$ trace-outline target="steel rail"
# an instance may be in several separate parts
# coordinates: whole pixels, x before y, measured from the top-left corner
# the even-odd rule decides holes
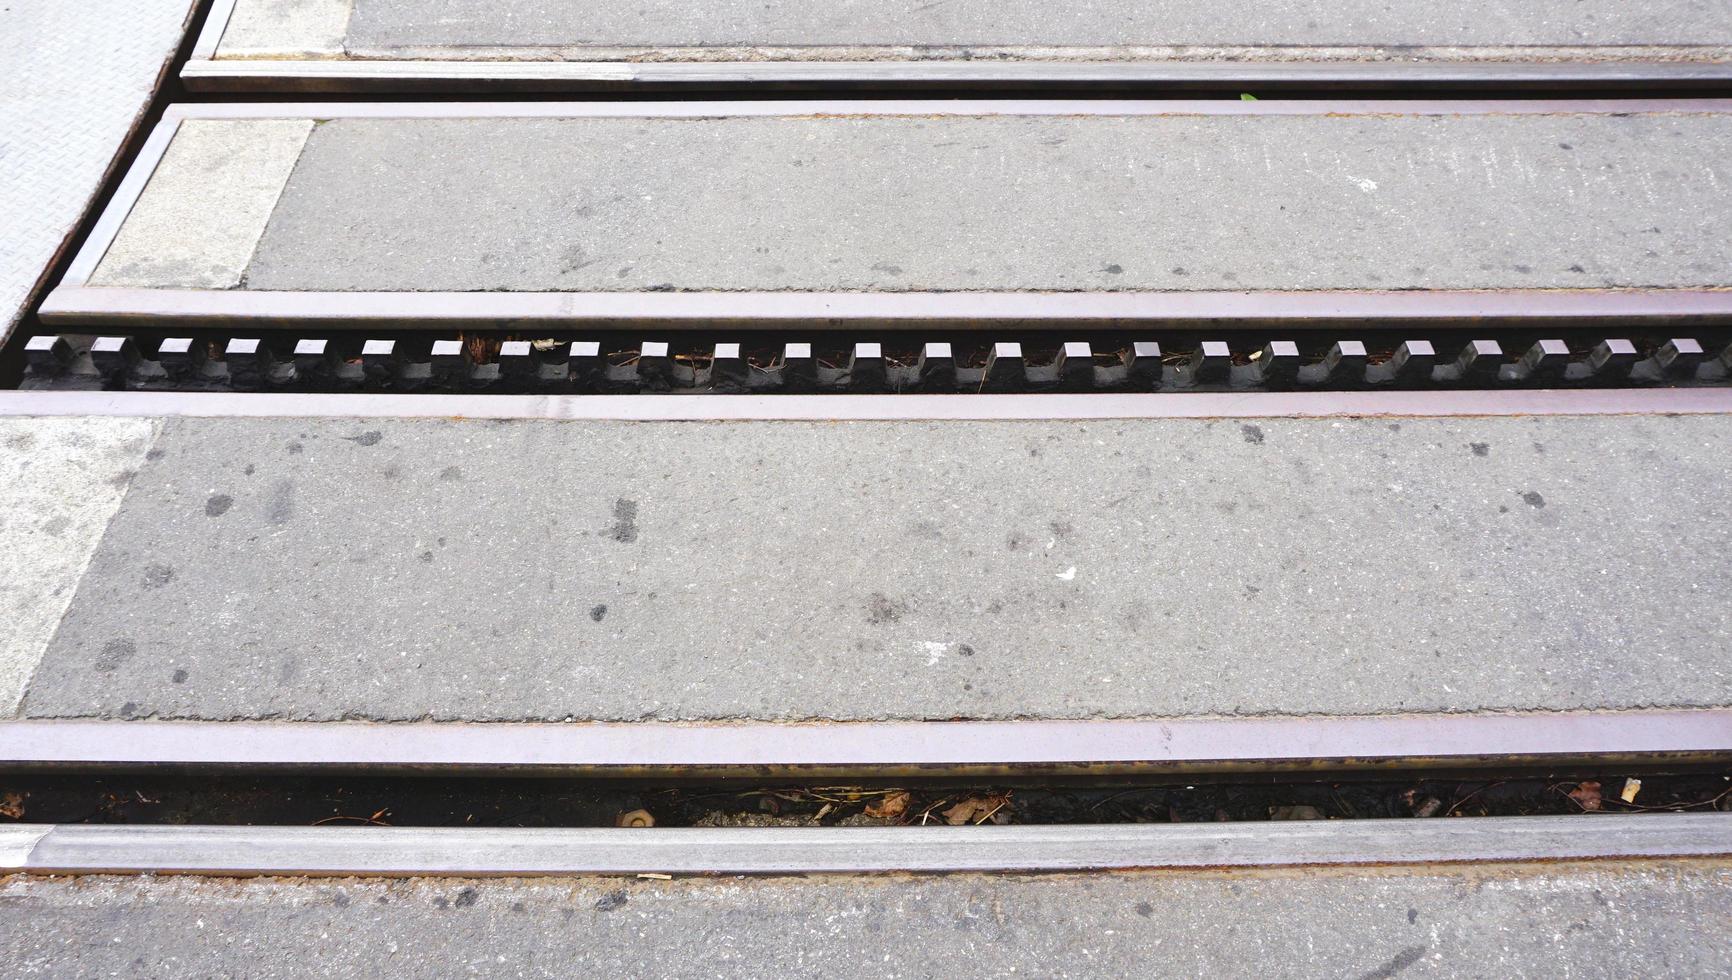
[[[1567,114],[1614,115],[1666,113],[1713,114],[1732,112],[1732,99],[1651,98],[1647,99],[1460,99],[1419,101],[1387,99],[1276,100],[1046,99],[841,99],[689,101],[671,100],[611,102],[601,101],[284,102],[180,103],[166,107],[164,119],[372,118],[376,119],[521,118],[695,118],[835,115],[852,116],[1129,116],[1544,115]]]
[[[1732,388],[1661,388],[1657,389],[1537,390],[1109,393],[830,395],[512,395],[220,392],[0,391],[0,417],[99,416],[146,417],[444,418],[633,421],[1110,420],[1115,419],[1557,416],[1688,414],[1732,414]]]
[[[0,770],[105,770],[160,766],[206,768],[262,767],[407,772],[495,772],[666,776],[745,774],[857,775],[1124,774],[1511,766],[1539,763],[1712,763],[1732,759],[1732,708],[1593,712],[1208,718],[1150,720],[758,723],[434,723],[199,721],[30,720],[0,722]]]
[[[443,95],[527,91],[688,90],[710,87],[818,88],[871,90],[938,87],[963,91],[1034,86],[1138,86],[1178,93],[1253,90],[1269,95],[1296,90],[1341,92],[1396,89],[1554,90],[1567,87],[1592,91],[1717,88],[1732,84],[1732,63],[1705,61],[1427,61],[1345,63],[1328,61],[1210,62],[1167,60],[934,60],[638,61],[616,60],[562,61],[409,59],[385,61],[341,59],[219,59],[202,50],[182,68],[181,76],[189,90],[202,92],[323,93],[436,92]]]
[[[963,89],[1001,86],[1132,85],[1160,86],[1176,92],[1257,87],[1274,92],[1292,89],[1348,90],[1383,87],[1461,86],[1519,90],[1565,86],[1601,89],[1720,86],[1732,80],[1732,64],[1715,58],[1722,49],[1675,46],[1537,48],[1529,61],[1507,54],[1438,56],[1423,48],[1398,49],[1406,61],[1370,60],[1355,62],[1335,56],[1293,60],[1181,60],[1143,49],[1115,59],[1094,48],[1077,49],[1074,54],[1018,60],[1015,48],[956,45],[961,60],[907,57],[906,50],[893,48],[876,58],[870,49],[856,49],[844,60],[822,60],[835,48],[764,48],[765,57],[736,61],[644,59],[644,50],[621,49],[592,55],[592,60],[567,60],[568,47],[548,48],[548,60],[538,62],[532,49],[504,48],[493,59],[225,58],[220,47],[238,0],[216,0],[181,76],[189,90],[219,92],[450,92],[534,90],[678,89],[697,86],[830,87],[878,89],[912,85]],[[1386,55],[1391,48],[1363,48],[1366,56]]]
[[[1732,289],[1417,290],[1413,291],[981,292],[430,292],[206,290],[83,286],[72,274],[39,308],[44,323],[140,327],[167,320],[201,328],[312,327],[335,329],[565,328],[587,326],[676,329],[765,326],[821,329],[973,327],[1118,327],[1154,324],[1169,328],[1227,323],[1237,326],[1349,323],[1368,329],[1410,328],[1414,325],[1568,323],[1571,327],[1713,324],[1732,318]],[[87,276],[101,258],[95,249],[78,256],[74,274]]]
[[[237,0],[213,0],[201,31],[190,54],[188,64],[208,61],[217,57],[221,40],[226,31],[237,4]]]
[[[519,876],[590,874],[741,874],[1019,872],[1257,867],[1401,865],[1629,859],[1724,858],[1732,854],[1732,813],[1589,817],[1559,816],[1447,819],[1300,821],[1217,824],[1044,826],[589,829],[347,828],[190,826],[23,825],[0,828],[0,871],[47,875],[118,873],[234,875]]]

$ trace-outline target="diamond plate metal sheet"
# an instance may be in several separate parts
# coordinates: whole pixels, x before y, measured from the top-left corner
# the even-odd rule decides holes
[[[8,337],[19,320],[30,295],[88,206],[181,40],[191,14],[192,0],[12,0],[0,6],[0,320]]]

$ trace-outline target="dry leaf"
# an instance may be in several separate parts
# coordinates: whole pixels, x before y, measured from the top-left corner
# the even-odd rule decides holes
[[[1586,811],[1599,811],[1602,806],[1601,784],[1597,781],[1584,781],[1568,794],[1571,799],[1575,801]]]
[[[912,801],[911,793],[904,791],[895,791],[886,795],[876,802],[865,806],[865,815],[875,819],[899,819],[906,813]]]
[[[971,822],[976,812],[980,808],[980,804],[975,800],[970,799],[962,801],[943,811],[942,814],[950,825],[962,825]]]
[[[1009,801],[1008,796],[969,797],[942,812],[949,825],[960,825],[983,822],[1006,807]]]
[[[17,820],[22,819],[25,813],[24,804],[24,794],[16,792],[10,792],[0,795],[0,817]]]

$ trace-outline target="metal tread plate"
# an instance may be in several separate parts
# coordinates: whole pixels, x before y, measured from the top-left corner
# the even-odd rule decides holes
[[[0,336],[8,335],[90,204],[151,97],[181,39],[193,5],[188,0],[142,3],[131,0],[91,0],[79,3],[23,2],[0,7]]]

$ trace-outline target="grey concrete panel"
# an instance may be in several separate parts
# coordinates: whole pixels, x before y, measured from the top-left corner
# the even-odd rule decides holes
[[[218,52],[224,57],[241,58],[268,56],[334,57],[343,54],[343,41],[354,5],[352,0],[237,0],[218,45]]]
[[[0,563],[0,717],[15,711],[27,680],[48,645],[107,526],[138,467],[142,464],[160,425],[153,420],[125,418],[0,419]]]
[[[105,538],[25,699],[26,716],[494,720],[1067,718],[1714,706],[1732,704],[1731,426],[1725,416],[1683,417],[1064,423],[549,423],[172,420]]]
[[[457,974],[538,977],[604,976],[711,977],[853,976],[910,977],[1164,977],[1237,976],[1348,977],[1707,977],[1732,972],[1732,947],[1724,942],[1732,901],[1732,867],[1716,862],[1294,874],[1214,873],[1012,877],[987,876],[642,880],[627,879],[322,881],[149,878],[10,879],[0,882],[0,956],[17,975],[199,977],[445,978]]]
[[[735,0],[698,4],[674,0],[602,0],[580,4],[559,0],[356,0],[347,43],[356,50],[470,46],[633,47],[812,47],[846,45],[929,47],[1227,47],[1372,46],[1376,47],[1672,45],[1732,44],[1732,9],[1713,0],[1669,0],[1637,5],[1617,0],[1592,0],[1561,7],[1529,0],[1465,0],[1444,4],[1413,0],[1268,0],[1249,6],[1198,0],[1120,0],[1083,4],[1056,3],[1051,0],[838,0],[823,3],[795,0]],[[272,0],[241,0],[243,8]]]
[[[281,290],[1129,290],[1557,288],[1725,286],[1732,263],[1732,115],[1658,113],[1633,115],[800,117],[681,119],[332,120],[317,126],[268,226],[248,274],[249,288]]]
[[[146,286],[165,282],[190,288],[227,289],[240,285],[251,256],[313,125],[311,120],[233,120],[220,122],[194,119],[183,122],[146,188],[89,281],[94,286]]]

